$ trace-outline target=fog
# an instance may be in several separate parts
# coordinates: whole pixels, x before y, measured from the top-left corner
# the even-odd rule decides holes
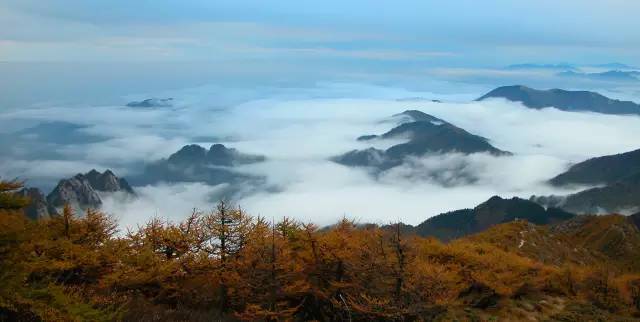
[[[310,87],[286,88],[233,89],[217,86],[201,86],[188,89],[142,93],[125,97],[122,101],[155,97],[174,97],[174,107],[150,108],[132,108],[114,103],[86,105],[42,104],[0,112],[0,124],[18,124],[27,129],[41,122],[63,121],[81,125],[78,133],[103,139],[77,143],[40,145],[38,135],[16,144],[1,143],[12,152],[0,157],[2,178],[19,178],[48,192],[59,179],[95,168],[99,170],[113,169],[117,175],[124,177],[135,175],[147,163],[168,156],[185,144],[198,143],[207,148],[213,143],[221,143],[245,153],[266,155],[268,161],[239,167],[236,171],[264,176],[270,189],[255,190],[248,187],[234,201],[252,214],[273,218],[288,216],[325,225],[345,215],[363,222],[386,223],[399,220],[413,225],[442,212],[475,206],[494,195],[505,197],[568,193],[546,185],[545,181],[567,169],[570,164],[592,157],[634,150],[640,147],[640,117],[564,112],[552,108],[533,110],[505,100],[471,101],[484,93],[461,90],[459,94],[426,92],[386,86],[348,83],[320,83]],[[472,133],[486,137],[497,148],[512,152],[513,156],[499,157],[483,154],[464,155],[460,154],[432,155],[407,160],[403,165],[373,177],[366,169],[350,168],[328,161],[330,157],[352,150],[370,147],[385,148],[400,142],[357,142],[356,137],[367,134],[382,134],[396,125],[390,117],[407,109],[417,109],[447,121]],[[117,217],[123,226],[134,226],[156,216],[178,220],[188,215],[193,208],[212,209],[224,186],[209,186],[199,183],[175,183],[134,187],[139,197],[132,201],[115,196],[105,196],[103,209]]]

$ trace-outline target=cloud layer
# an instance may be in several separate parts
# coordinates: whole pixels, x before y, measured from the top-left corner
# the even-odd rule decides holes
[[[0,113],[0,124],[36,124],[43,121],[64,121],[82,125],[78,132],[106,138],[101,142],[47,146],[57,151],[59,157],[53,158],[33,145],[19,147],[33,152],[29,159],[16,154],[2,156],[2,177],[21,177],[31,183],[52,186],[56,179],[95,169],[113,168],[118,175],[135,175],[145,163],[167,156],[186,143],[222,143],[246,153],[261,154],[269,158],[266,162],[239,167],[240,171],[265,176],[269,186],[278,188],[246,195],[237,202],[251,213],[268,217],[292,216],[301,220],[328,224],[345,215],[366,222],[385,223],[398,220],[415,224],[441,212],[474,206],[496,194],[505,197],[565,193],[547,186],[544,181],[563,171],[572,163],[596,156],[633,150],[640,147],[640,117],[561,112],[555,109],[531,110],[519,104],[500,100],[477,102],[465,101],[470,95],[446,95],[367,85],[328,83],[306,88],[283,88],[252,91],[208,86],[153,94],[157,97],[175,97],[174,107],[143,109],[112,105],[102,106],[41,106]],[[414,159],[375,178],[362,169],[348,168],[328,161],[329,157],[354,149],[366,148],[369,144],[354,140],[360,135],[382,133],[393,127],[387,117],[408,109],[418,109],[489,139],[495,147],[516,153],[508,158],[479,154],[467,156],[458,154],[432,155]],[[176,220],[188,214],[193,207],[205,210],[212,207],[222,188],[190,183],[137,187],[140,199],[124,203],[116,197],[106,197],[105,209],[119,217],[124,225],[130,226],[156,215]],[[378,148],[385,148],[395,142],[380,142]],[[433,98],[444,99],[443,103],[430,102]]]

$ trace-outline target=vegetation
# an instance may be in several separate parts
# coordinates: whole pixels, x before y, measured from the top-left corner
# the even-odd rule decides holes
[[[327,230],[286,218],[273,223],[222,202],[211,212],[195,211],[182,222],[175,223],[154,219],[132,231],[118,232],[116,222],[109,216],[93,210],[77,217],[68,206],[60,216],[34,221],[27,219],[19,209],[27,203],[13,194],[21,184],[2,182],[0,193],[0,321],[181,321],[244,320],[392,321],[397,320],[434,321],[549,320],[553,321],[592,320],[629,320],[640,314],[640,276],[632,269],[622,270],[609,267],[605,259],[591,265],[579,265],[570,260],[552,263],[536,259],[483,237],[471,237],[444,244],[435,239],[403,234],[399,224],[382,229],[375,226],[361,227],[346,218]],[[505,223],[503,236],[518,234],[520,227]],[[583,240],[598,240],[598,245],[609,245],[589,233]]]

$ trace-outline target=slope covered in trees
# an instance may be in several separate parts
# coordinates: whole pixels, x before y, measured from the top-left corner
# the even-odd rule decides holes
[[[504,246],[505,240],[488,240],[479,235],[444,244],[434,239],[402,234],[400,229],[381,229],[375,226],[361,227],[346,219],[326,230],[285,218],[275,223],[246,214],[243,210],[220,202],[211,212],[195,211],[182,222],[174,223],[155,219],[134,230],[117,233],[117,225],[110,216],[90,210],[80,217],[67,206],[60,216],[35,221],[27,219],[21,210],[29,201],[15,194],[21,184],[3,181],[0,185],[0,316],[0,320],[47,321],[83,320],[92,321],[141,321],[282,320],[355,321],[424,320],[428,321],[527,320],[631,320],[640,313],[640,276],[634,266],[619,270],[604,260],[580,264],[566,259],[552,263]],[[625,245],[616,237],[639,233],[635,227],[613,236],[611,244],[596,236],[596,227],[610,227],[612,231],[620,231],[614,220],[592,223],[594,233],[578,237],[587,245]],[[634,256],[634,252],[621,252],[618,256]],[[493,226],[498,229],[523,222]]]

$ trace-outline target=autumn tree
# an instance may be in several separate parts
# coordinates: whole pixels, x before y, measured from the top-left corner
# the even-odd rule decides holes
[[[239,208],[235,209],[229,206],[228,203],[223,200],[218,203],[215,210],[208,214],[203,218],[204,224],[204,241],[203,250],[215,259],[218,264],[215,271],[215,275],[216,279],[219,283],[219,307],[222,314],[228,312],[230,305],[229,291],[230,285],[235,284],[234,280],[238,278],[233,268],[234,262],[240,254],[247,241],[252,218]]]

